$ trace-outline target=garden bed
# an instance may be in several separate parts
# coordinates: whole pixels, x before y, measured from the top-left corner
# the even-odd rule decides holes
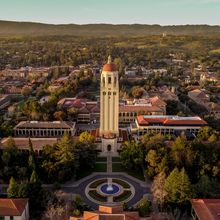
[[[107,183],[107,179],[101,179],[94,181],[90,186],[90,188],[95,188],[104,183]]]
[[[95,200],[101,202],[107,202],[107,197],[105,196],[101,196],[103,195],[98,194],[96,190],[92,190],[88,192],[89,196]]]
[[[132,194],[131,191],[124,191],[123,193],[118,196],[117,196],[113,198],[113,202],[123,202],[129,198]]]
[[[130,188],[130,185],[126,182],[122,180],[118,179],[113,179],[112,182],[115,183],[116,183],[127,189]]]

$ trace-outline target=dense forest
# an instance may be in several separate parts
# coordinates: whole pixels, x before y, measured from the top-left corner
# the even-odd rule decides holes
[[[47,24],[27,22],[1,21],[0,22],[0,36],[25,35],[30,35],[34,36],[39,35],[64,35],[87,36],[106,36],[125,35],[132,36],[155,35],[162,35],[163,33],[175,35],[198,35],[219,36],[220,32],[220,26],[198,25],[181,25],[163,26],[157,25],[135,24],[130,25],[126,24],[115,25],[109,24],[87,24],[83,25],[71,24],[63,24],[57,25],[51,24]]]

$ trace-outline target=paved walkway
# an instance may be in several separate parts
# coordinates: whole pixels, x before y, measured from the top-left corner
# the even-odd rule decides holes
[[[112,157],[111,152],[108,152],[107,157],[107,174],[112,173]]]

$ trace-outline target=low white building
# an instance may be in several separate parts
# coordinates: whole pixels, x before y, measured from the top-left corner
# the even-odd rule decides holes
[[[70,136],[74,136],[75,134],[76,129],[75,126],[76,123],[75,122],[65,121],[21,121],[19,124],[14,127],[14,136],[17,137],[59,137],[63,136],[65,132],[69,134]]]
[[[0,220],[29,220],[29,206],[28,199],[22,199],[18,198],[16,199],[0,198]]]
[[[130,125],[130,130],[132,134],[136,134],[139,136],[143,135],[146,133],[154,132],[164,134],[173,134],[177,133],[178,134],[182,132],[189,132],[194,135],[196,135],[201,127],[206,126],[207,126],[207,122],[197,116],[193,117],[182,117],[178,116],[162,115],[152,115],[154,116],[146,115],[138,115],[134,123]]]

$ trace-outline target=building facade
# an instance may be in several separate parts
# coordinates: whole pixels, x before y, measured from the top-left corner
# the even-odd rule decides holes
[[[152,133],[150,132],[160,133],[164,135],[169,134],[180,134],[181,132],[188,133],[193,134],[191,135],[196,135],[201,127],[206,126],[207,124],[204,120],[197,116],[193,117],[168,116],[168,115],[155,116],[143,115],[139,115],[141,116],[137,116],[135,123],[134,123],[130,125],[130,130],[132,134],[136,134],[139,136],[143,135],[146,133]]]
[[[99,206],[99,210],[95,211],[84,211],[83,216],[81,217],[70,217],[70,220],[138,220],[140,219],[139,215],[137,211],[123,211],[123,206],[117,205],[115,206]],[[148,219],[147,217],[146,219]]]
[[[23,121],[14,127],[14,136],[17,137],[62,137],[66,131],[70,136],[74,136],[75,134],[76,129],[75,126],[75,122],[63,121]]]

